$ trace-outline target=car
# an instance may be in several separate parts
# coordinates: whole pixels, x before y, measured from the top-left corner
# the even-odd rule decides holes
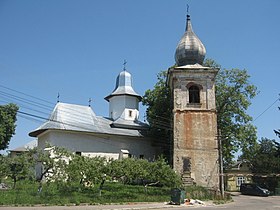
[[[266,196],[269,196],[270,195],[270,191],[267,189],[261,187],[257,184],[253,183],[242,183],[240,187],[240,190],[241,194],[248,195]]]

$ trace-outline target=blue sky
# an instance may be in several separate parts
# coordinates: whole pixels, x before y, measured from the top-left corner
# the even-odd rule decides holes
[[[259,95],[254,99],[248,112],[255,119],[253,123],[258,127],[258,137],[276,138],[273,129],[280,128],[278,101],[280,90],[279,86],[280,32],[279,22],[280,18],[280,0],[274,0],[237,0],[233,1],[215,0],[175,0],[65,0],[0,0],[0,86],[0,105],[9,102],[18,102],[21,111],[47,118],[56,102],[58,92],[61,102],[88,105],[88,99],[92,98],[92,108],[97,115],[108,116],[109,109],[108,102],[103,99],[114,90],[116,76],[123,68],[123,60],[127,59],[127,70],[133,75],[133,87],[142,96],[146,90],[152,88],[157,80],[157,73],[175,64],[174,55],[176,46],[184,32],[186,19],[186,5],[189,4],[192,23],[194,30],[206,47],[207,53],[206,57],[214,59],[225,68],[234,68],[247,69],[252,83],[258,87]],[[10,143],[10,150],[33,140],[27,133],[41,125],[43,121],[31,120],[19,115],[17,123],[17,131]],[[142,119],[146,108],[141,107],[140,114]],[[22,99],[13,99],[11,94]],[[39,100],[32,97],[40,98],[45,101]],[[23,101],[29,99],[29,104]]]

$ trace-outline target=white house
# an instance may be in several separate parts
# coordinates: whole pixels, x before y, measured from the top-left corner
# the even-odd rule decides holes
[[[132,83],[131,74],[124,70],[118,76],[116,82],[116,86],[112,93],[105,98],[109,103],[109,117],[96,116],[91,107],[79,105],[63,103],[57,103],[48,121],[35,130],[29,133],[30,137],[38,137],[38,147],[44,149],[48,143],[55,146],[63,147],[80,155],[95,156],[102,156],[109,158],[119,159],[125,156],[131,156],[139,158],[154,159],[159,153],[159,148],[154,145],[152,138],[147,137],[146,133],[149,126],[138,119],[139,115],[139,103],[142,97],[133,90]]]

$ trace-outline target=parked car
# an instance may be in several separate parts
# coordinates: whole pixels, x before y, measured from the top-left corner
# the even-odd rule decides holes
[[[245,195],[250,195],[265,196],[269,196],[270,193],[268,189],[263,188],[256,184],[252,183],[242,183],[240,187],[240,192]]]

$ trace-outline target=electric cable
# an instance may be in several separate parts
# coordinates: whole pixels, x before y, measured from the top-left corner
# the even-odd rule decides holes
[[[280,97],[279,97],[269,106],[260,114],[252,121],[254,122],[260,117],[273,106],[276,102],[280,100]]]
[[[2,85],[0,85],[0,87],[1,87],[7,90],[21,94],[32,98],[46,103],[53,105],[53,103],[43,99],[36,97],[30,95],[16,90],[10,88]]]

